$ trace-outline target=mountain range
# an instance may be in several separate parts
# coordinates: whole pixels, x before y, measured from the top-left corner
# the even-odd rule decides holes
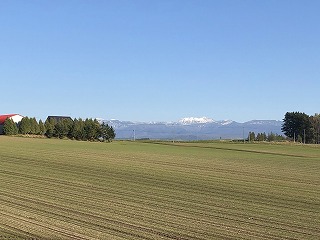
[[[189,117],[181,119],[177,122],[141,122],[123,121],[112,119],[114,120],[100,120],[105,123],[106,123],[114,128],[116,133],[116,139],[148,139],[171,140],[201,140],[224,139],[240,139],[247,138],[249,132],[261,133],[265,132],[266,134],[271,133],[282,135],[281,129],[282,121],[274,120],[254,120],[242,123],[230,120],[222,120],[218,121],[205,117],[196,118],[198,117]]]

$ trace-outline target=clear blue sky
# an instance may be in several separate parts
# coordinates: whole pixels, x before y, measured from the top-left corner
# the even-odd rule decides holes
[[[210,117],[217,120],[230,119],[241,122],[256,119],[270,119],[281,120],[287,111],[299,111],[311,114],[320,112],[319,92],[320,88],[320,1],[268,0],[193,0],[113,0],[60,0],[49,1],[31,0],[1,0],[0,5],[0,73],[1,93],[0,114],[15,113],[45,119],[47,115],[68,115],[72,117],[114,119],[140,121],[175,121],[183,117]]]

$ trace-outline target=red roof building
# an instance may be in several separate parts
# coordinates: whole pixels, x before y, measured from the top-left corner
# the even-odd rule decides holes
[[[0,115],[0,134],[3,134],[3,127],[4,123],[8,118],[12,119],[15,123],[19,123],[23,117],[24,116],[22,116],[18,114],[7,114],[3,115]]]

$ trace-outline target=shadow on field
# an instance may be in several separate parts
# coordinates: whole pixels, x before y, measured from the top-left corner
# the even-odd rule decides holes
[[[305,157],[312,158],[316,158],[315,156],[303,155],[294,154],[282,153],[270,152],[254,150],[243,149],[231,148],[226,147],[208,146],[199,146],[188,144],[171,143],[167,142],[144,142],[147,144],[154,144],[170,146],[179,147],[197,148],[204,149],[212,149],[229,151],[240,152],[254,153],[259,154],[263,154],[279,156],[284,156],[302,158],[307,158]]]

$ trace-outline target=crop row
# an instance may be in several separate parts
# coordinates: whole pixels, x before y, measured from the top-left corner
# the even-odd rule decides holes
[[[285,154],[276,155],[285,167],[286,161],[291,165],[281,171],[287,175],[281,180],[281,174],[261,161],[244,160],[230,161],[231,157],[236,157],[232,151],[226,151],[225,166],[218,155],[209,149],[187,148],[188,154],[179,151],[173,146],[160,146],[165,152],[155,151],[154,145],[149,149],[147,144],[133,144],[123,150],[115,143],[109,145],[89,144],[81,143],[87,150],[79,149],[78,142],[66,142],[70,148],[62,148],[51,141],[39,146],[31,144],[29,148],[19,148],[17,152],[7,144],[0,152],[0,237],[2,228],[4,235],[38,239],[52,238],[59,239],[182,239],[318,239],[320,235],[319,230],[320,220],[317,178],[311,170],[294,172],[295,167]],[[261,157],[270,161],[275,155]],[[199,159],[192,163],[193,157],[198,155]],[[245,154],[259,154],[246,151]],[[104,146],[112,147],[104,150]]]
[[[50,189],[46,188],[47,189],[39,189],[39,186],[33,186],[29,184],[27,185],[22,183],[19,184],[25,189],[36,188],[34,189],[42,190],[42,192],[50,192]],[[153,203],[151,202],[157,202],[158,204],[165,201],[168,197],[169,196],[164,196],[162,200],[164,201],[160,201],[158,198],[158,201],[152,201],[148,203],[149,205]],[[96,190],[96,195],[94,196],[103,195],[104,191],[100,191],[101,189],[100,190]],[[70,199],[70,203],[74,203],[77,205],[81,205],[80,202],[74,202],[74,198]],[[125,191],[124,196],[120,197],[120,199],[121,201],[121,198],[125,198],[125,196],[130,196],[130,192],[126,192]],[[66,192],[65,194],[74,196],[77,193],[71,192]],[[85,196],[76,196],[76,199],[84,199]],[[229,221],[233,218],[229,218],[232,216],[229,210],[229,215],[227,220]],[[81,189],[77,189],[77,191],[81,192],[85,191],[84,187],[83,189],[79,188]],[[197,209],[195,205],[193,205],[191,209],[195,210]],[[235,219],[235,221],[240,222],[241,222],[241,219]],[[173,209],[181,211],[184,210],[184,208],[180,209]],[[54,180],[53,182],[51,178],[50,180],[52,183],[50,186],[54,184]],[[212,211],[213,213],[213,209],[207,209],[208,211]],[[128,201],[132,201],[133,200],[129,197]],[[257,220],[267,220],[265,219],[254,219]],[[98,200],[98,196],[97,198],[96,196],[94,200]],[[59,192],[60,196],[62,193],[60,190]],[[217,216],[212,216],[210,217],[215,217],[216,220]],[[224,209],[219,209],[217,210],[220,211]],[[91,194],[92,193],[92,189],[90,189]],[[176,203],[175,203],[176,205],[178,204]],[[45,184],[46,185],[49,183]],[[113,189],[108,189],[111,190]],[[172,202],[171,204],[173,205]],[[97,207],[96,205],[95,208]],[[61,185],[60,187],[62,187]],[[68,191],[70,191],[69,189]],[[139,200],[141,200],[140,198]],[[189,207],[188,205],[187,207]],[[136,215],[135,217],[137,217]],[[179,227],[181,227],[180,225]],[[273,227],[275,227],[274,225]],[[42,195],[43,197],[43,194]],[[180,205],[181,207],[181,204]],[[194,214],[194,211],[193,212]],[[291,230],[292,232],[292,229]]]

